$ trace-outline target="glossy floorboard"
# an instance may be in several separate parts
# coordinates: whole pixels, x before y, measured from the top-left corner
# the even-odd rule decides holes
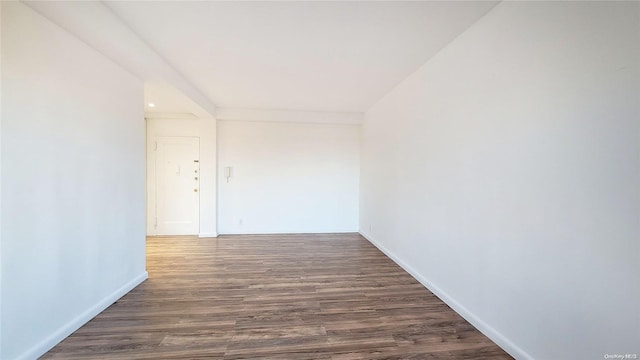
[[[147,266],[150,278],[62,342],[42,358],[49,359],[239,359],[258,358],[289,359],[511,359],[509,356],[358,234],[222,236],[218,238],[199,239],[194,237],[152,237],[147,240]]]

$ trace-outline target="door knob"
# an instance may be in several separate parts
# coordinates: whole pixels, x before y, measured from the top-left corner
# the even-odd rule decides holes
[[[198,189],[197,188],[192,191],[197,192],[198,192]]]

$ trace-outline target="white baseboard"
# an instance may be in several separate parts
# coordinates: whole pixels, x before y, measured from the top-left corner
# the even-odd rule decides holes
[[[93,318],[148,278],[148,273],[145,271],[133,279],[75,318],[70,321],[41,342],[27,351],[17,358],[17,360],[29,360],[36,359],[44,354]]]
[[[440,288],[431,282],[411,267],[382,245],[376,241],[369,235],[361,231],[360,234],[367,240],[407,272],[435,295],[476,328],[500,347],[516,359],[530,360],[534,358],[503,335],[482,320],[445,292]]]
[[[306,234],[354,234],[358,233],[358,230],[348,230],[343,229],[331,230],[312,230],[308,231],[292,230],[283,229],[281,230],[269,230],[263,231],[243,230],[221,231],[220,235],[283,235]]]
[[[200,238],[214,238],[218,237],[218,233],[201,233],[197,236]]]

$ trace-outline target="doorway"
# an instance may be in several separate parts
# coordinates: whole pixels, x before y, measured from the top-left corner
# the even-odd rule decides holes
[[[153,150],[148,159],[150,167],[148,183],[149,220],[154,224],[148,228],[148,235],[197,235],[199,231],[200,172],[199,153],[199,137],[156,137],[152,146]]]

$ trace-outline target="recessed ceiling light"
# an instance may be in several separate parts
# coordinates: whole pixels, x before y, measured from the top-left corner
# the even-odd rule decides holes
[[[155,105],[154,103],[148,103],[148,106],[152,108],[156,106]]]

